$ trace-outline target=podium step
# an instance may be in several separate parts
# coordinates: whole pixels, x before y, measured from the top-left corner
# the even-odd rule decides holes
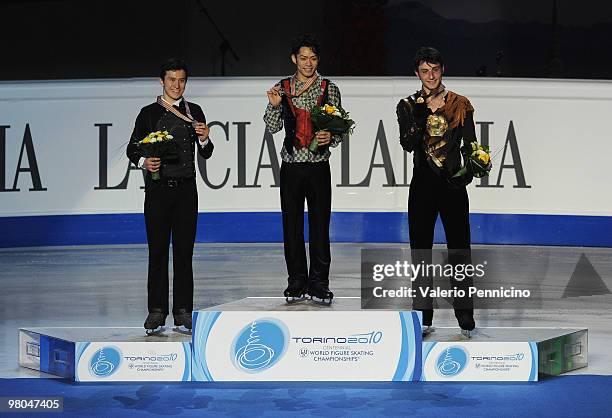
[[[538,381],[538,375],[557,375],[588,366],[588,330],[576,328],[489,327],[477,328],[469,340],[461,335],[456,328],[437,328],[423,339],[422,357],[423,371],[421,380],[438,381],[454,380],[467,381]]]
[[[332,306],[323,306],[307,300],[287,305],[284,298],[248,298],[196,312],[193,316],[194,332],[193,336],[194,346],[192,379],[196,381],[417,381],[420,377],[421,313],[408,311],[384,311],[360,310],[360,298],[335,298]]]
[[[73,328],[49,327],[47,328],[20,328],[19,333],[19,362],[20,366],[78,381],[187,381],[191,379],[191,336],[173,332],[167,332],[154,336],[146,336],[143,328],[130,327],[110,328],[106,327],[88,328]]]

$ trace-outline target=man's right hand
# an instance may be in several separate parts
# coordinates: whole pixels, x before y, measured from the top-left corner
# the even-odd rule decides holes
[[[145,158],[143,165],[147,170],[151,172],[155,172],[159,171],[160,166],[161,162],[160,158],[155,157],[151,157],[149,158]]]
[[[427,105],[425,102],[419,103],[418,100],[418,96],[416,101],[412,101],[412,114],[414,118],[417,123],[421,123],[424,122],[427,117]]]
[[[266,93],[270,104],[274,107],[278,107],[281,103],[282,99],[282,97],[280,93],[280,85],[276,85],[270,89]]]

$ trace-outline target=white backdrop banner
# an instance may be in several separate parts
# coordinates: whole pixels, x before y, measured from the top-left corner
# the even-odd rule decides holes
[[[144,182],[138,169],[129,171],[125,147],[140,108],[152,102],[160,90],[158,80],[66,81],[0,84],[0,216],[67,214],[131,213],[142,211],[144,197],[140,189]],[[608,189],[608,155],[611,147],[603,124],[612,112],[612,82],[490,79],[449,79],[445,81],[448,88],[468,97],[474,105],[478,139],[489,144],[496,156],[490,178],[471,184],[471,211],[478,213],[520,213],[590,215],[612,215],[612,194],[602,192]],[[239,78],[207,79],[189,79],[186,98],[203,106],[216,148],[212,159],[200,167],[200,212],[279,211],[278,184],[279,152],[284,134],[267,135],[262,117],[267,101],[265,92],[278,78]],[[412,160],[399,146],[395,107],[399,99],[415,91],[418,85],[415,79],[385,78],[334,78],[343,95],[343,104],[357,123],[355,132],[348,142],[332,151],[333,211],[405,212]]]

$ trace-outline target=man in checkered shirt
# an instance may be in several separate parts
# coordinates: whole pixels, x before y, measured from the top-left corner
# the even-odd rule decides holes
[[[288,303],[303,300],[307,293],[314,302],[330,304],[334,294],[329,289],[330,248],[329,229],[331,210],[331,179],[329,163],[330,147],[337,147],[343,136],[332,135],[327,131],[313,132],[310,114],[312,108],[326,104],[341,106],[340,91],[336,85],[320,76],[317,71],[320,53],[320,48],[316,40],[309,35],[303,35],[292,41],[291,58],[296,67],[295,75],[284,79],[267,91],[268,103],[264,117],[267,128],[273,134],[285,127],[285,138],[281,153],[280,189],[285,257],[288,273],[288,286],[284,293]],[[304,200],[308,203],[310,269],[307,266],[304,239]],[[311,151],[311,141],[318,141],[317,151]]]

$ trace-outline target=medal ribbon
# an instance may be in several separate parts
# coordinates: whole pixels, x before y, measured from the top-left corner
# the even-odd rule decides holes
[[[164,100],[162,96],[157,96],[157,103],[181,119],[192,124],[197,122],[191,115],[189,107],[187,101],[183,98],[185,105],[187,116],[183,114],[178,110],[171,104]]]

